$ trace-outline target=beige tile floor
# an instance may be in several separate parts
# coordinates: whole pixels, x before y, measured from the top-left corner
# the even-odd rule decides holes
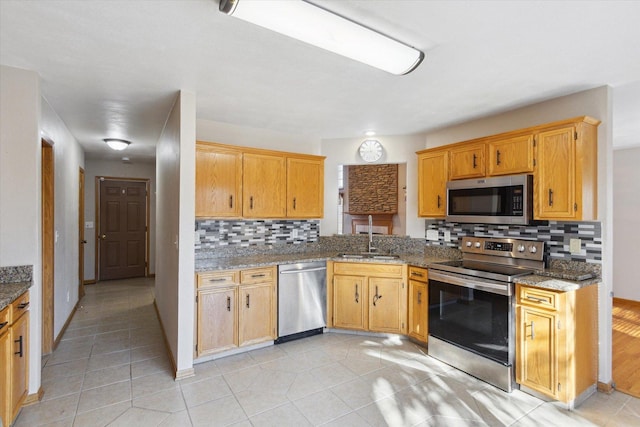
[[[174,382],[153,305],[153,281],[145,279],[107,282],[87,287],[87,293],[56,351],[43,359],[42,384],[45,393],[42,402],[23,408],[15,426],[279,426],[495,426],[640,426],[640,400],[617,392],[611,395],[597,394],[571,413],[557,404],[544,402],[519,391],[505,393],[427,356],[424,349],[405,340],[336,333],[330,333],[195,365],[196,377]]]

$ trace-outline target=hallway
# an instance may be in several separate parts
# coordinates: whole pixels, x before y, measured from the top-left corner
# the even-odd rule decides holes
[[[53,426],[59,427],[82,426],[292,426],[299,427],[315,425],[340,426],[507,426],[621,426],[640,425],[640,400],[618,392],[608,395],[597,393],[572,413],[555,403],[547,403],[519,391],[507,394],[425,355],[424,349],[405,340],[336,333],[329,333],[195,365],[196,377],[174,381],[153,305],[153,279],[134,279],[108,282],[86,287],[86,295],[56,351],[43,361],[43,401],[23,409],[16,422],[16,427]]]

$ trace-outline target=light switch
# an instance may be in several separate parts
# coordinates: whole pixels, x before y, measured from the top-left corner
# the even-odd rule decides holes
[[[426,235],[427,240],[434,241],[438,241],[439,237],[439,235],[438,230],[427,230]]]
[[[581,239],[570,239],[570,253],[573,254],[581,254]]]
[[[447,242],[451,242],[451,232],[448,230],[447,229],[444,233],[444,241]]]
[[[94,224],[93,221],[86,221],[85,224],[85,229],[92,229],[94,228]]]

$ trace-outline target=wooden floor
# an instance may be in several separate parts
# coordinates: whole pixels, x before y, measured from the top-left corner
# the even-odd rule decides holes
[[[640,397],[640,302],[615,298],[613,300],[613,355],[612,359],[613,369],[613,381],[615,382],[617,390],[637,397]]]

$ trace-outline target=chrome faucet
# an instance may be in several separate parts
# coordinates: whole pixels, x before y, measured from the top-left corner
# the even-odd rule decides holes
[[[372,215],[368,215],[368,234],[369,238],[368,245],[368,251],[369,253],[373,252],[377,250],[373,245],[373,222]]]

